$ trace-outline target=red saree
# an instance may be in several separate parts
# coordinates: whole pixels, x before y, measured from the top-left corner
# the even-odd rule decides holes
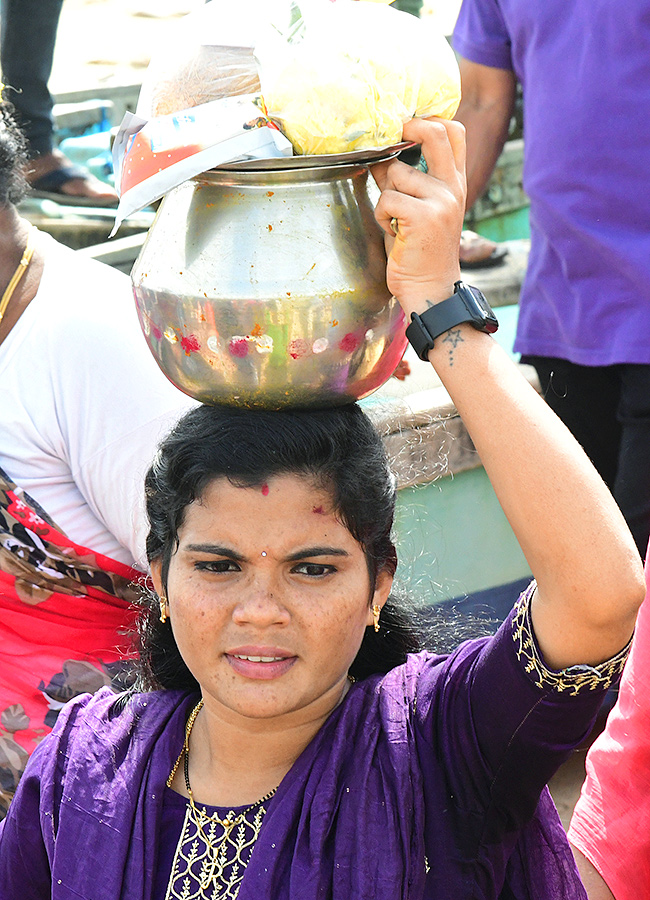
[[[0,470],[0,820],[5,814],[28,758],[37,744],[52,728],[62,706],[74,696],[108,686],[118,691],[130,682],[131,668],[128,662],[134,655],[127,632],[132,628],[135,616],[134,600],[146,576],[127,566],[74,543],[59,531],[47,514]]]

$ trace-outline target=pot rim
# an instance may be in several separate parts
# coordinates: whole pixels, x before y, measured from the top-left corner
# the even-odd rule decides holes
[[[403,141],[397,144],[382,148],[372,148],[332,154],[297,155],[292,157],[285,157],[247,160],[223,164],[210,171],[223,171],[238,172],[253,171],[257,172],[284,171],[299,169],[317,169],[337,167],[360,166],[366,167],[373,164],[394,158],[402,152],[417,145],[414,141]]]

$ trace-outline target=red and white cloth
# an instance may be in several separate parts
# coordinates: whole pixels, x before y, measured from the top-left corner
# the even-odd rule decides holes
[[[135,656],[127,632],[133,631],[138,586],[146,577],[138,571],[71,541],[56,526],[49,516],[0,469],[0,820],[7,808],[30,753],[54,725],[60,709],[73,697],[108,685],[118,692],[131,682],[130,660]]]

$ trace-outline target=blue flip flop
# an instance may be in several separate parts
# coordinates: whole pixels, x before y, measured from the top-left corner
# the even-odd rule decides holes
[[[82,167],[74,165],[67,165],[60,168],[55,169],[39,178],[31,184],[31,196],[40,199],[48,199],[64,205],[84,207],[107,208],[117,208],[118,198],[109,198],[104,200],[83,196],[75,196],[61,191],[62,187],[69,182],[76,179],[89,180],[95,178],[88,171]]]

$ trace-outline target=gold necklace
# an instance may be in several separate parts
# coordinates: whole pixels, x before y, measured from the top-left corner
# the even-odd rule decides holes
[[[273,797],[277,790],[277,786],[264,796],[259,799],[235,816],[222,819],[215,813],[209,815],[203,810],[199,810],[195,803],[189,777],[189,738],[198,714],[204,705],[201,698],[192,711],[187,722],[183,747],[173,767],[166,785],[170,787],[178,769],[181,759],[184,758],[184,780],[196,826],[211,854],[212,858],[210,866],[201,882],[201,889],[206,890],[213,878],[215,869],[222,849],[226,843],[233,829],[244,822],[247,814]],[[203,829],[203,823],[217,823],[223,829],[223,833],[215,845]]]
[[[36,226],[31,225],[28,234],[26,245],[19,264],[11,278],[7,287],[0,300],[0,323],[2,320],[7,308],[13,294],[31,261],[34,250],[34,240],[37,230]]]

